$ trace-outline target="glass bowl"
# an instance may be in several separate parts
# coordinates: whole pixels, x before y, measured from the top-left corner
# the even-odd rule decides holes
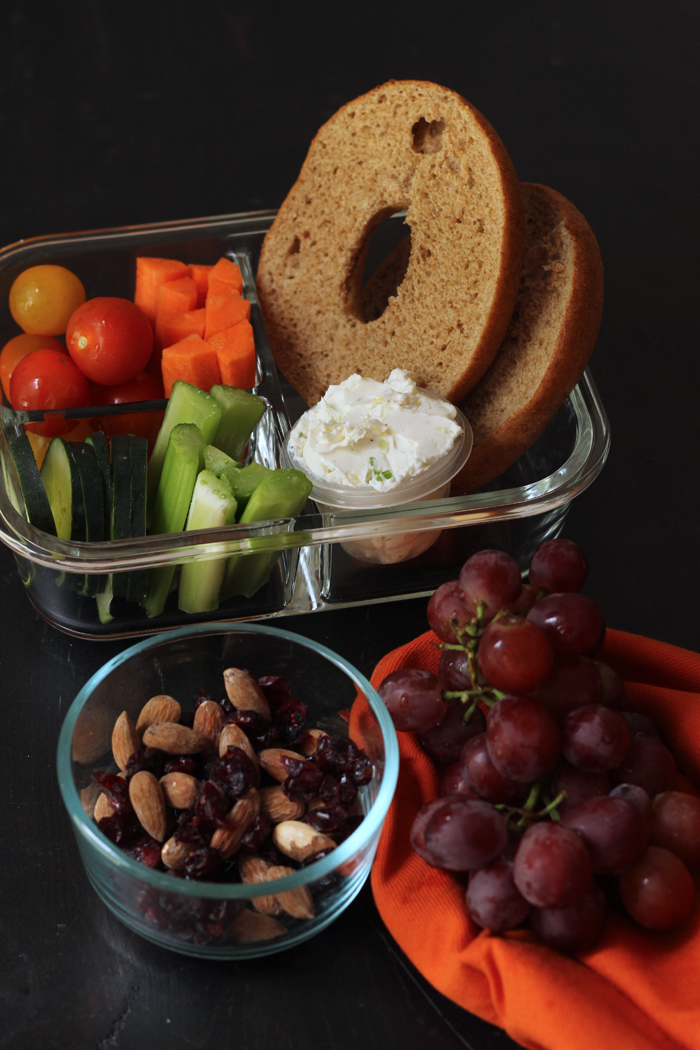
[[[349,662],[320,644],[289,632],[257,624],[213,625],[200,624],[148,638],[109,661],[85,684],[71,705],[61,731],[57,756],[59,784],[88,877],[101,900],[127,927],[160,946],[201,958],[238,959],[275,953],[306,940],[330,924],[349,905],[366,881],[398,776],[398,745],[392,722],[375,689]],[[355,830],[326,856],[276,880],[259,883],[190,881],[146,866],[126,854],[100,831],[92,816],[99,791],[91,773],[117,770],[111,751],[112,729],[124,709],[134,722],[148,698],[164,695],[176,697],[185,713],[193,711],[195,694],[202,688],[215,699],[223,694],[223,670],[232,667],[245,668],[255,677],[278,675],[289,681],[293,695],[309,706],[308,726],[348,737],[347,713],[359,690],[369,702],[361,718],[353,718],[352,739],[372,759],[373,778],[359,789],[356,805],[363,818]],[[313,908],[297,919],[280,907],[277,895],[295,893],[313,901]],[[269,907],[271,893],[277,901],[278,915],[263,914],[254,905]],[[284,858],[281,864],[297,866]]]

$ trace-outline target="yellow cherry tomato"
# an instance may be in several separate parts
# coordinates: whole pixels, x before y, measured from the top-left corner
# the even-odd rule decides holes
[[[22,272],[15,280],[11,288],[9,298],[10,313],[25,333],[49,336],[64,334],[69,320],[74,311],[86,301],[85,289],[77,276],[67,269],[59,265],[45,264],[32,267]]]

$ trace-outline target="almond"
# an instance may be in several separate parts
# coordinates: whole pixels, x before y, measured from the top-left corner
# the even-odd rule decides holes
[[[141,742],[134,726],[126,711],[122,711],[116,721],[113,728],[111,740],[113,756],[116,763],[122,773],[126,773],[129,759],[141,746]]]
[[[207,739],[188,727],[175,723],[157,723],[148,727],[143,734],[143,743],[147,746],[154,747],[172,755],[195,754],[207,748]]]
[[[149,699],[142,709],[138,717],[136,725],[136,730],[141,736],[148,726],[158,723],[179,723],[181,716],[181,707],[178,701],[166,694],[160,694]]]
[[[319,729],[309,729],[301,740],[298,746],[299,752],[309,758],[316,750],[321,737],[329,737],[330,735],[324,731]]]
[[[175,809],[188,809],[193,806],[199,787],[199,781],[191,775],[181,772],[171,772],[161,777],[160,783],[166,802]]]
[[[304,803],[290,800],[284,792],[280,784],[259,789],[261,812],[273,823],[278,823],[285,820],[296,820],[303,816],[305,811]]]
[[[220,705],[208,699],[197,707],[194,717],[193,729],[207,739],[208,743],[207,750],[213,752],[217,752],[219,738],[222,728],[224,715]]]
[[[268,722],[272,721],[269,704],[264,694],[255,680],[247,671],[236,668],[228,668],[223,674],[225,688],[229,701],[239,710],[248,710],[255,711]]]
[[[276,847],[283,853],[299,863],[308,857],[323,850],[336,849],[336,844],[330,837],[315,830],[311,825],[295,820],[288,820],[277,824],[273,830],[273,841]]]
[[[241,855],[238,859],[239,872],[243,883],[250,884],[258,884],[268,881],[267,874],[271,865],[262,858],[256,855]],[[282,907],[273,894],[251,898],[251,903],[254,909],[262,914],[277,915],[283,911]]]
[[[183,868],[186,860],[193,849],[192,845],[178,841],[174,837],[170,837],[163,845],[161,851],[161,859],[164,865],[173,870],[179,870]]]
[[[260,799],[257,790],[253,788],[235,803],[226,818],[228,826],[217,828],[211,838],[210,847],[220,850],[226,860],[230,858],[240,846],[240,842],[251,823],[256,819],[260,811]]]
[[[291,890],[279,892],[274,895],[276,900],[285,912],[294,918],[305,919],[312,919],[316,915],[312,896],[308,886],[301,886]],[[269,881],[291,875],[295,873],[295,869],[285,866],[271,866],[266,874]]]
[[[237,917],[232,927],[233,934],[237,940],[253,942],[273,939],[286,933],[286,927],[277,920],[271,916],[259,913],[246,908]]]
[[[107,795],[103,792],[101,792],[95,801],[94,810],[94,820],[97,822],[112,815],[115,811]]]
[[[240,727],[233,723],[228,723],[223,726],[219,739],[219,755],[222,756],[226,754],[228,746],[234,746],[239,748],[245,752],[259,771],[260,765],[258,756],[245,733]]]
[[[110,750],[110,744],[113,727],[113,713],[105,706],[97,707],[84,707],[78,717],[73,733],[71,745],[71,754],[72,760],[83,765],[93,765]]]
[[[158,780],[152,773],[143,770],[133,775],[129,782],[129,796],[138,820],[146,832],[159,842],[164,841],[166,830],[166,816],[165,803],[162,789]]]
[[[258,755],[260,766],[275,779],[282,782],[288,778],[289,774],[282,761],[282,758],[287,757],[298,763],[308,761],[295,752],[289,749],[279,748],[270,748],[261,750]]]

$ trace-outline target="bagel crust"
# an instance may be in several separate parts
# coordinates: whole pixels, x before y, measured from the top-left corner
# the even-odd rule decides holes
[[[582,376],[594,348],[602,316],[603,300],[603,266],[596,238],[582,214],[569,200],[550,188],[534,184],[521,185],[526,222],[526,251],[519,292],[509,331],[492,365],[460,405],[472,425],[475,446],[463,470],[452,480],[452,495],[470,492],[501,474],[531,447]]]
[[[498,136],[481,114],[454,91],[423,81],[392,81],[345,105],[317,132],[299,176],[265,238],[257,275],[258,294],[276,364],[310,405],[315,404],[330,386],[356,372],[382,381],[396,366],[407,369],[418,383],[458,402],[486,371],[505,336],[517,293],[524,252],[524,222],[518,181],[511,162]],[[404,278],[380,315],[366,320],[361,287],[367,249],[372,232],[390,215],[405,208],[412,246]]]

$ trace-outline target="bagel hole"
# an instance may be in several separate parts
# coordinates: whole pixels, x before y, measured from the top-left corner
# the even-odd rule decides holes
[[[426,154],[437,153],[442,147],[442,136],[445,126],[445,122],[441,120],[427,121],[422,116],[412,127],[412,148],[416,153]]]
[[[361,283],[361,295],[362,321],[368,322],[378,319],[385,311],[390,298],[395,295],[403,280],[407,269],[411,250],[411,240],[410,229],[403,219],[405,214],[401,211],[389,216],[374,229],[370,236]]]

